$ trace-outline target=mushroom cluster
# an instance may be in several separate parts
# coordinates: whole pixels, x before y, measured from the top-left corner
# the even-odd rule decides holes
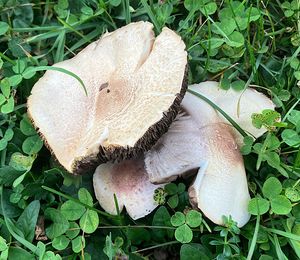
[[[114,197],[116,195],[120,211],[124,207],[133,219],[141,218],[154,210],[157,205],[153,197],[154,191],[165,184],[192,171],[198,171],[194,183],[189,189],[191,205],[200,209],[215,223],[222,224],[222,215],[230,215],[237,221],[239,226],[245,225],[249,218],[247,207],[249,196],[243,160],[238,148],[242,143],[241,135],[227,122],[225,118],[204,101],[189,93],[185,94],[187,87],[186,75],[187,57],[184,41],[173,31],[165,27],[159,35],[155,37],[152,24],[148,22],[136,22],[123,27],[113,32],[104,34],[99,40],[92,43],[71,59],[55,64],[53,70],[48,70],[45,74],[34,86],[28,101],[28,114],[49,148],[63,167],[71,173],[77,174],[96,170],[93,178],[95,193],[102,207],[111,214],[117,213]],[[242,93],[231,90],[221,90],[216,82],[207,82],[196,85],[191,85],[190,89],[202,94],[221,108],[247,132],[256,138],[264,133],[265,129],[255,129],[251,123],[251,114],[266,109],[273,109],[274,105],[268,98],[252,89],[247,89]],[[84,82],[86,94],[80,85]],[[72,73],[61,73],[68,71]]]
[[[154,146],[139,159],[128,160],[115,164],[110,163],[99,165],[94,175],[94,187],[96,196],[104,210],[112,214],[116,214],[113,193],[118,198],[120,210],[125,206],[128,213],[133,219],[137,219],[150,213],[157,205],[153,199],[154,190],[164,184],[174,180],[179,176],[190,174],[194,170],[198,171],[193,184],[189,189],[189,196],[191,204],[202,211],[210,220],[217,224],[223,224],[222,215],[231,216],[237,222],[239,227],[247,223],[250,217],[247,208],[250,197],[248,189],[243,158],[239,150],[243,140],[241,134],[218,112],[207,103],[190,93],[186,93],[182,102],[181,111],[171,125],[167,133],[162,136]],[[245,132],[256,138],[262,135],[267,129],[256,129],[251,122],[251,113],[258,113],[265,109],[274,109],[274,105],[269,98],[253,89],[249,88],[242,92],[237,92],[231,89],[227,90],[220,89],[217,82],[210,81],[190,86],[189,89],[201,94],[213,102],[235,121]]]

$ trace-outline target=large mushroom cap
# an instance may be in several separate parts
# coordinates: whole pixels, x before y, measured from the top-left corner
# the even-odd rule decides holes
[[[108,163],[98,166],[93,176],[93,180],[95,195],[103,209],[113,215],[117,214],[117,211],[114,199],[114,194],[115,194],[118,202],[118,206],[120,211],[125,207],[132,219],[138,219],[147,215],[155,209],[158,205],[154,199],[154,193],[157,188],[162,187],[162,185],[155,185],[150,182],[147,174],[144,168],[144,164],[143,159],[132,159],[130,160],[125,160],[119,163]]]
[[[43,77],[36,83],[28,100],[28,111],[35,124],[60,163],[70,172],[79,173],[96,166],[100,162],[129,157],[141,150],[149,149],[166,130],[178,111],[180,102],[185,91],[186,85],[184,80],[187,61],[187,56],[184,43],[176,33],[165,27],[155,39],[152,24],[147,22],[140,22],[130,24],[104,36],[99,40],[90,44],[73,58],[53,65],[73,72],[82,79],[87,90],[88,96],[86,96],[79,82],[67,74],[55,71],[47,71]]]

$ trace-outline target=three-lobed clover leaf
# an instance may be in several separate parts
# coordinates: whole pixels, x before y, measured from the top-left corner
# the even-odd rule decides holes
[[[171,224],[176,228],[175,232],[175,236],[176,240],[182,243],[188,243],[192,241],[193,235],[191,228],[195,228],[200,226],[202,222],[202,217],[201,213],[195,210],[190,210],[185,214],[181,212],[176,212],[171,218]]]

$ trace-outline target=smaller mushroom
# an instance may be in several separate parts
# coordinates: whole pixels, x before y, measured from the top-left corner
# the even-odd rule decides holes
[[[164,185],[156,185],[151,183],[144,168],[144,162],[142,158],[138,158],[140,159],[125,160],[119,163],[113,163],[109,162],[98,166],[93,177],[94,190],[97,199],[104,210],[111,214],[116,215],[117,211],[114,198],[114,193],[117,199],[118,205],[120,212],[125,207],[131,218],[135,220],[144,217],[153,211],[159,204],[154,199],[154,193],[156,189]]]
[[[242,142],[241,135],[231,126],[228,121],[207,103],[194,95],[187,92],[182,103],[182,107],[186,115],[179,115],[166,134],[162,136],[153,148],[145,154],[145,166],[151,182],[162,183],[176,179],[178,175],[183,175],[193,169],[200,169],[193,184],[189,190],[190,199],[192,204],[202,210],[205,215],[215,223],[223,224],[222,216],[231,215],[240,227],[246,224],[250,217],[247,208],[250,197],[248,190],[243,158],[239,151],[239,146]],[[191,89],[205,96],[222,109],[246,131],[255,137],[262,135],[267,129],[257,129],[252,126],[251,115],[265,109],[273,109],[274,105],[266,96],[249,88],[242,93],[231,90],[226,91],[219,88],[217,82],[205,82],[200,84],[190,86]]]

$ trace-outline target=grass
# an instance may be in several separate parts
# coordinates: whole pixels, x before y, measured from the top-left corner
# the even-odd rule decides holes
[[[168,259],[300,259],[300,187],[299,183],[300,169],[300,110],[299,106],[300,90],[300,46],[299,1],[257,1],[173,0],[163,1],[95,0],[75,1],[62,0],[56,1],[0,0],[0,111],[0,183],[1,187],[0,228],[0,259],[7,259],[109,259],[124,256],[134,259],[163,259],[164,252]],[[104,212],[95,201],[90,174],[80,177],[70,176],[55,162],[32,126],[26,114],[26,101],[35,82],[50,68],[75,77],[85,90],[84,83],[75,74],[49,65],[71,58],[86,46],[107,31],[112,31],[131,22],[147,20],[153,23],[157,34],[165,25],[178,32],[185,42],[189,60],[189,83],[196,83],[206,80],[218,80],[223,89],[233,88],[239,92],[248,87],[254,87],[270,96],[275,103],[277,112],[265,113],[254,116],[253,124],[266,126],[269,132],[256,141],[246,138],[242,150],[246,167],[249,187],[255,207],[250,207],[251,219],[245,227],[239,229],[231,218],[227,218],[225,227],[216,226],[203,216],[203,220],[197,228],[192,228],[192,237],[183,237],[193,242],[182,244],[173,233],[177,229],[171,224],[172,216],[190,206],[186,198],[187,190],[180,192],[183,182],[187,188],[190,181],[181,179],[171,185],[178,193],[166,196],[166,203],[145,218],[133,222],[123,210],[116,218]],[[44,232],[48,240],[41,240],[35,230],[38,218],[44,225]],[[277,121],[278,115],[282,118],[282,124]],[[173,202],[177,195],[178,203]]]

